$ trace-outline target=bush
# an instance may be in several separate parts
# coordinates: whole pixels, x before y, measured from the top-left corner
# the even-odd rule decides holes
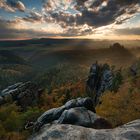
[[[97,114],[106,118],[112,123],[114,127],[117,126],[121,125],[133,120],[138,119],[140,118],[140,93],[136,90],[131,90],[131,93],[129,89],[131,86],[130,84],[126,83],[125,85],[124,83],[117,93],[112,92],[108,92],[103,95],[101,99],[102,100],[102,104],[98,105],[97,108]]]
[[[121,70],[118,70],[115,74],[113,79],[112,86],[111,90],[115,92],[117,92],[120,87],[120,86],[123,82],[123,77],[121,73]]]
[[[36,107],[32,108],[28,108],[27,111],[23,112],[21,112],[21,109],[14,104],[7,104],[1,107],[0,108],[0,139],[7,140],[22,140],[27,138],[28,135],[29,137],[29,132],[25,131],[24,128],[25,123],[29,120],[30,121],[35,121],[37,117],[41,115],[43,111],[40,109]]]

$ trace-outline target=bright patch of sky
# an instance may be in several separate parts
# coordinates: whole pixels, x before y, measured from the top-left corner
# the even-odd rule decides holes
[[[132,18],[127,21],[123,26],[122,24],[122,27],[126,27],[131,28],[136,27],[140,27],[140,13],[137,14]]]

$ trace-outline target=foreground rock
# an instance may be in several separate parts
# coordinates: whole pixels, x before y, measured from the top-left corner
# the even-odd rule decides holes
[[[11,102],[16,101],[18,105],[19,105],[23,108],[26,108],[28,106],[35,105],[38,101],[38,99],[41,93],[42,93],[41,90],[38,89],[37,85],[29,81],[29,82],[22,83],[22,82],[17,83],[13,85],[9,86],[5,89],[1,91],[0,96],[0,105],[4,104],[8,102]]]
[[[52,124],[54,125],[49,124],[45,125],[40,131],[28,139],[31,140],[140,140],[140,119],[131,122],[119,127],[112,129],[104,129],[100,130],[88,128],[80,126],[64,124]]]
[[[80,126],[89,127],[87,128],[103,129],[112,128],[112,126],[108,121],[103,118],[99,116],[93,112],[84,107],[74,107],[76,108],[72,108],[68,110],[65,110],[60,117],[55,123],[60,124],[70,124]]]
[[[83,126],[88,127],[92,127],[94,122],[98,119],[101,118],[95,114],[95,110],[93,106],[93,102],[91,98],[87,97],[85,98],[81,98],[73,99],[67,102],[66,103],[66,104],[60,107],[51,109],[45,112],[39,117],[38,118],[35,122],[27,122],[26,126],[25,124],[25,129],[30,129],[28,128],[33,127],[34,132],[39,131],[42,126],[49,123],[69,124],[74,124]]]

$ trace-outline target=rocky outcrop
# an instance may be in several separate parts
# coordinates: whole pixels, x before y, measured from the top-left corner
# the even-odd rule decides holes
[[[101,65],[100,63],[100,66],[97,62],[95,63],[91,66],[87,82],[86,87],[88,96],[89,96],[93,99],[95,107],[98,104],[99,100],[100,97],[105,90],[110,90],[112,86],[113,80],[113,72],[111,70],[110,66],[107,64]]]
[[[91,98],[88,97],[84,98],[80,98],[69,100],[71,101],[66,102],[66,104],[60,107],[51,109],[43,113],[36,121],[37,122],[28,122],[25,127],[27,129],[32,126],[30,125],[32,124],[34,132],[35,131],[39,131],[42,126],[49,123],[53,123],[66,124],[64,123],[70,124],[74,124],[88,127],[92,127],[93,122],[99,118],[95,113],[95,110],[93,106],[93,102]]]
[[[26,125],[25,128],[28,128],[33,127],[34,133],[29,139],[30,140],[124,140],[139,140],[140,136],[140,120],[138,120],[134,121],[122,126],[112,129],[112,125],[105,119],[99,116],[92,110],[93,104],[92,100],[89,96],[85,98],[81,98],[75,99],[69,101],[64,105],[58,108],[54,108],[43,113],[34,123],[32,122]]]
[[[102,129],[100,130],[88,128],[80,126],[65,124],[48,124],[43,127],[39,132],[33,135],[28,139],[31,140],[140,140],[140,120],[136,120],[122,126],[112,129]]]
[[[37,85],[29,81],[29,82],[22,83],[22,82],[17,83],[13,85],[9,86],[5,89],[1,91],[0,96],[0,105],[4,104],[4,103],[16,101],[16,103],[22,107],[23,108],[27,108],[25,107],[30,106],[36,104],[41,93],[42,92],[38,89]]]
[[[102,118],[93,112],[84,107],[74,107],[76,108],[72,108],[68,110],[65,110],[60,117],[55,123],[60,124],[71,124],[75,125],[82,126],[90,128],[94,128],[103,129],[103,128],[105,129],[110,128],[112,127],[110,123],[106,120],[103,118]]]

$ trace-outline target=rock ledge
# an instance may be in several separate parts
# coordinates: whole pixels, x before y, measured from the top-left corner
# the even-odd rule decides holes
[[[42,127],[42,129],[37,133],[33,135],[28,139],[31,140],[140,140],[140,119],[133,121],[119,127],[112,129],[105,129],[99,130],[90,128],[86,128],[81,126],[72,125],[64,124],[48,124]]]

